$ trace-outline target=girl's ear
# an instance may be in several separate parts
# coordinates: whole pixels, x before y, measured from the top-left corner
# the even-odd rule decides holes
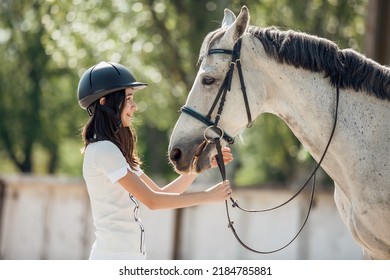
[[[99,101],[100,105],[104,105],[106,101],[105,97],[103,97],[99,99]]]

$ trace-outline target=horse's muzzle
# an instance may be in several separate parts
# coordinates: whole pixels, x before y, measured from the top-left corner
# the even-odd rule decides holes
[[[183,145],[173,145],[169,150],[169,159],[172,164],[177,172],[181,174],[196,173],[200,173],[210,167],[210,158],[211,146],[205,141],[204,141],[197,145],[189,145],[186,147]],[[194,147],[196,148],[189,148]]]

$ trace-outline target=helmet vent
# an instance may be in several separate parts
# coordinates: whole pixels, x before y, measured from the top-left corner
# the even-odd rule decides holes
[[[92,75],[93,71],[96,66],[97,65],[94,65],[90,72],[90,73],[89,77],[90,76],[89,78],[90,84],[91,89],[93,85],[92,84]]]
[[[119,76],[120,74],[120,73],[118,69],[116,68],[118,67],[114,67],[116,66],[111,63],[109,63],[116,71],[118,74]]]

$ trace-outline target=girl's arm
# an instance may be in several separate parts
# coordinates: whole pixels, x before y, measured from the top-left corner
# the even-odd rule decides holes
[[[139,177],[139,178],[154,191],[158,192],[173,193],[183,193],[192,183],[196,178],[197,174],[180,175],[180,176],[170,183],[165,186],[161,188],[149,177],[144,173]]]
[[[152,189],[142,180],[132,172],[128,171],[127,175],[126,175],[117,181],[130,193],[150,209],[152,210],[161,209],[173,209],[187,207],[196,205],[223,201],[231,197],[230,181],[224,181],[204,191],[191,193],[182,193],[184,194],[159,192]]]
[[[196,178],[197,174],[182,175],[170,183],[165,186],[161,188],[150,178],[146,174],[142,174],[139,178],[143,181],[153,190],[157,192],[178,193],[183,193],[192,183]],[[232,161],[233,159],[230,148],[226,147],[222,149],[223,158],[225,165]],[[211,168],[217,167],[217,163],[214,156],[211,162]]]
[[[189,193],[183,193],[196,178],[197,174],[182,175],[164,187],[160,188],[157,184],[144,173],[139,176],[129,170],[126,175],[117,181],[125,188],[125,189],[150,209],[170,209],[187,207],[207,203],[219,202],[228,199],[231,195],[230,181],[225,181],[220,183],[204,191]],[[232,161],[233,157],[229,148],[222,149],[224,162],[226,164]],[[217,164],[214,158],[211,162],[211,167],[216,167]]]

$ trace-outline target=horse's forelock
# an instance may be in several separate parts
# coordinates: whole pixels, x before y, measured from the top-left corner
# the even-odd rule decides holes
[[[212,45],[224,35],[226,31],[226,28],[220,28],[212,32],[208,33],[203,42],[201,47],[199,56],[198,60],[198,64],[200,64],[202,61],[207,55]]]

